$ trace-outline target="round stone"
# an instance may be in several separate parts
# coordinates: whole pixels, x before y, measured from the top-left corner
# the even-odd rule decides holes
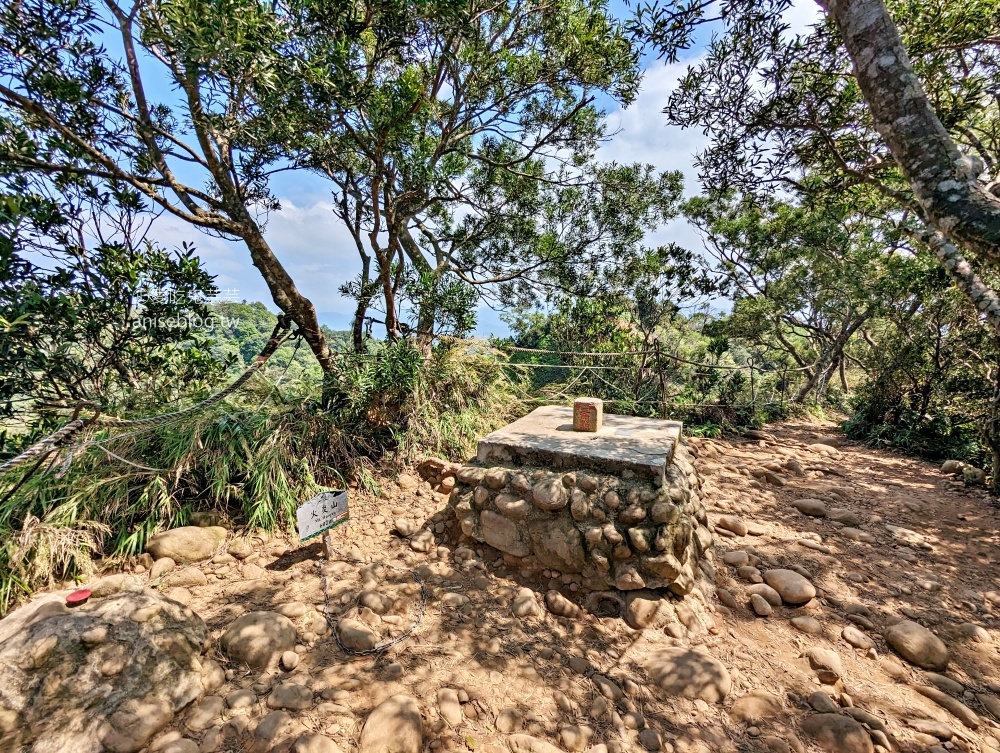
[[[815,618],[807,616],[799,616],[791,619],[790,622],[795,628],[810,635],[822,635],[822,624]]]
[[[209,559],[226,538],[227,532],[224,528],[214,527],[184,526],[159,533],[150,538],[147,544],[147,550],[155,559],[168,557],[179,563],[191,563]]]
[[[748,722],[759,722],[775,716],[781,713],[782,706],[780,698],[764,690],[754,690],[735,701],[729,712],[731,717],[739,721]]]
[[[532,496],[536,505],[543,510],[552,511],[561,509],[567,505],[569,498],[566,488],[560,479],[555,477],[550,477],[535,484],[532,488]]]
[[[727,552],[723,557],[723,561],[726,565],[737,568],[748,565],[750,560],[747,552],[740,550]]]
[[[873,753],[874,749],[872,741],[867,730],[858,722],[846,715],[824,713],[811,716],[805,719],[801,726],[803,732],[814,740],[815,744],[822,750],[828,753]]]
[[[765,571],[763,575],[764,581],[778,593],[784,602],[793,605],[801,605],[807,603],[816,596],[816,589],[807,579],[795,571],[787,569],[773,569]]]
[[[751,595],[758,595],[764,599],[771,606],[782,606],[782,599],[776,590],[764,583],[751,585],[747,590]]]
[[[289,753],[341,753],[340,747],[330,738],[324,735],[316,733],[309,733],[299,736],[294,742]]]
[[[773,612],[773,608],[760,594],[752,594],[750,600],[753,611],[760,617],[765,617],[770,616]]]
[[[0,683],[4,697],[0,705],[0,750],[18,750],[129,753],[146,747],[180,712],[203,694],[201,653],[209,632],[203,620],[186,607],[141,586],[135,591],[121,591],[102,598],[92,597],[86,605],[75,609],[66,608],[64,594],[44,594],[0,619]],[[153,619],[136,621],[135,614],[156,614]]]
[[[886,640],[893,649],[909,662],[924,669],[935,671],[945,669],[949,661],[948,651],[943,641],[926,628],[911,620],[905,620],[890,627],[885,634]]]
[[[860,630],[852,626],[846,626],[842,631],[842,637],[847,643],[856,648],[864,650],[874,647],[875,642]]]
[[[250,613],[237,618],[221,636],[219,644],[222,650],[229,658],[254,668],[263,667],[275,657],[294,649],[296,634],[295,626],[289,619],[275,612],[261,611]]]
[[[816,647],[807,651],[806,656],[812,668],[816,673],[818,679],[825,684],[835,684],[842,676],[842,664],[839,656],[834,650]]]
[[[720,516],[716,522],[717,527],[727,530],[739,536],[745,536],[748,532],[748,526],[742,519],[736,516]]]
[[[801,513],[814,517],[825,517],[827,514],[827,509],[825,503],[818,499],[810,498],[804,498],[791,502],[792,506]]]
[[[641,731],[638,736],[638,741],[643,748],[648,751],[661,751],[662,745],[659,733],[652,728],[646,728]]]
[[[313,695],[311,690],[303,685],[292,683],[283,683],[276,686],[268,697],[267,706],[273,709],[283,709],[295,711],[305,710],[312,706]]]
[[[732,684],[730,674],[724,665],[716,659],[706,654],[691,649],[677,648],[669,648],[654,653],[644,660],[643,665],[652,682],[667,695],[692,699],[699,699],[709,703],[719,703],[729,694]]]
[[[358,745],[360,753],[421,753],[423,748],[422,723],[419,706],[416,700],[406,695],[395,695],[384,701],[372,711],[365,722]]]

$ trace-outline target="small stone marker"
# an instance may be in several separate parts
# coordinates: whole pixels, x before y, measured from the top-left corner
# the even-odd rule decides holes
[[[596,398],[579,398],[574,401],[573,418],[573,430],[581,432],[597,432],[601,429],[603,421],[603,400]]]

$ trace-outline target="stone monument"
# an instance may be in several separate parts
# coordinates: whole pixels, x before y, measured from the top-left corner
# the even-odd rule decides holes
[[[664,588],[682,597],[700,583],[704,592],[711,590],[712,566],[705,556],[712,544],[705,508],[699,499],[700,481],[692,462],[693,454],[683,439],[681,422],[616,415],[602,416],[601,402],[586,398],[576,407],[545,406],[480,440],[476,460],[458,469],[450,502],[464,535],[500,550],[511,565],[531,569],[549,569],[570,577],[586,592]],[[579,431],[581,409],[587,413]]]

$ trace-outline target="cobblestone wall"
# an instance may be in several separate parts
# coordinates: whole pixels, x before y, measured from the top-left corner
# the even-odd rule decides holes
[[[568,576],[585,591],[600,591],[614,588],[626,591],[644,588],[665,588],[682,597],[702,580],[712,581],[714,572],[708,557],[712,542],[704,506],[699,499],[700,482],[689,446],[680,443],[662,485],[627,471],[620,476],[584,470],[550,469],[509,464],[468,465],[458,468],[450,502],[464,534],[504,552],[509,563],[532,569],[548,569]]]

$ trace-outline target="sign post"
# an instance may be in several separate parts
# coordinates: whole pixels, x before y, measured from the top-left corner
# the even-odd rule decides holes
[[[324,555],[330,560],[332,553],[332,539],[328,531],[349,519],[348,499],[346,490],[334,490],[320,493],[299,507],[297,511],[297,524],[300,541],[305,541],[319,535],[323,535]]]

